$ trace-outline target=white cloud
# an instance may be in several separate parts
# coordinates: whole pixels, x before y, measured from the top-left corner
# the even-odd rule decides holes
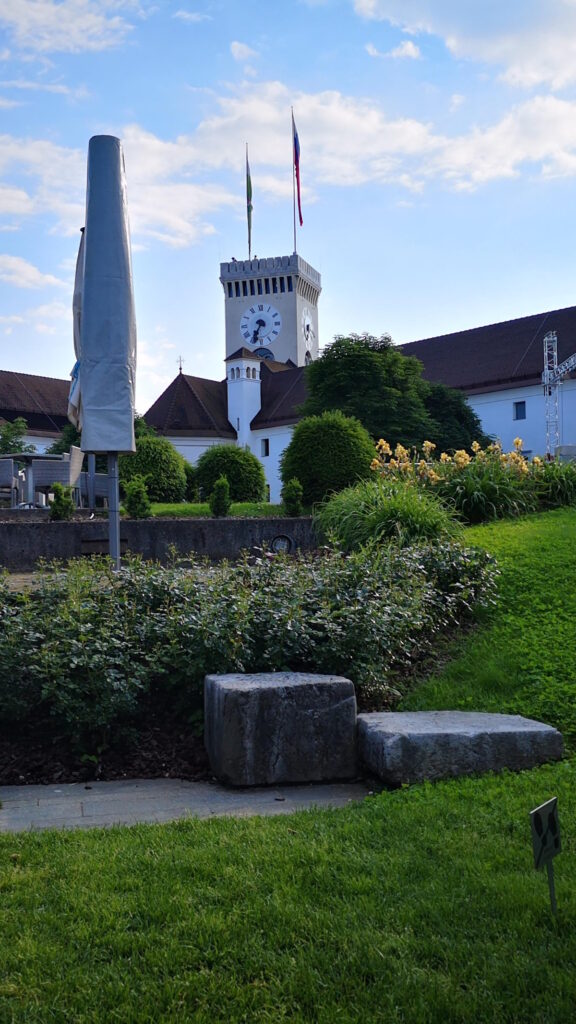
[[[450,98],[450,111],[454,112],[460,108],[465,102],[465,98],[463,95],[455,93]]]
[[[408,58],[409,59],[418,59],[422,56],[419,47],[410,40],[405,40],[390,52],[389,56],[393,58],[400,59]]]
[[[131,30],[131,25],[113,10],[135,8],[130,0],[32,0],[0,0],[0,22],[12,37],[16,48],[40,53],[59,52],[77,53],[102,50],[121,44]]]
[[[365,19],[386,21],[412,34],[428,33],[442,38],[449,50],[455,57],[487,62],[501,68],[503,77],[514,86],[531,87],[546,83],[555,89],[560,89],[576,81],[576,5],[573,0],[533,0],[528,4],[523,0],[486,0],[482,3],[464,3],[460,0],[379,0],[353,0],[355,11]]]
[[[233,57],[236,61],[243,62],[249,61],[258,57],[258,53],[247,45],[237,41],[233,41],[230,45],[230,50]]]
[[[174,13],[172,17],[187,22],[196,24],[207,21],[212,20],[211,15],[196,12],[192,12],[184,10],[179,10]]]
[[[17,287],[26,288],[41,288],[47,286],[61,286],[66,284],[53,275],[45,274],[26,260],[20,257],[6,254],[0,254],[0,280]]]
[[[398,186],[410,193],[420,193],[427,183],[438,179],[454,190],[477,188],[489,181],[514,177],[525,171],[537,177],[576,176],[576,103],[549,96],[536,97],[516,106],[493,124],[452,135],[439,133],[432,124],[410,118],[391,118],[380,104],[331,91],[295,94],[280,82],[263,82],[256,88],[247,83],[235,92],[217,98],[217,111],[200,123],[195,133],[165,140],[132,123],[122,131],[126,163],[129,211],[135,250],[156,242],[177,248],[189,247],[215,231],[215,219],[221,211],[232,210],[240,217],[244,209],[243,183],[245,142],[249,141],[255,204],[291,201],[291,172],[290,105],[294,106],[301,144],[302,186],[306,205],[326,186],[354,188],[367,184]],[[47,229],[75,237],[84,219],[86,155],[44,140],[0,136],[0,211],[8,217],[7,228],[33,214],[51,217]],[[3,276],[25,288],[56,282],[11,256],[0,267]],[[256,143],[266,137],[263,151]]]
[[[366,44],[365,49],[370,57],[383,59],[389,58],[396,59],[419,59],[421,55],[420,49],[411,40],[406,40],[390,51],[386,52],[381,52],[371,43]]]
[[[83,86],[73,89],[61,83],[46,83],[38,81],[18,79],[16,80],[6,80],[0,81],[0,88],[9,89],[14,89],[24,91],[39,91],[68,96],[76,99],[85,98],[88,94],[87,90]]]
[[[0,97],[0,109],[11,109],[22,106],[22,103],[18,101],[8,99],[4,97]]]

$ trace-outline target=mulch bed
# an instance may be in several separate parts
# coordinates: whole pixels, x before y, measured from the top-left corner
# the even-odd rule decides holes
[[[191,729],[182,728],[181,723],[164,722],[139,731],[137,737],[102,753],[98,759],[84,759],[61,743],[47,741],[31,735],[11,736],[0,736],[0,785],[57,784],[98,780],[107,781],[131,778],[178,778],[193,781],[207,780],[213,778],[201,737]]]

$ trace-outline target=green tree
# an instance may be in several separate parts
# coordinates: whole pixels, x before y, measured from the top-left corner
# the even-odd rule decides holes
[[[61,454],[70,452],[71,446],[80,446],[81,442],[81,434],[72,423],[66,423],[62,429],[60,437],[47,449],[47,453],[52,454]]]
[[[143,435],[136,438],[136,454],[120,455],[119,470],[120,483],[124,485],[136,476],[141,476],[145,481],[150,500],[154,502],[172,502],[184,500],[186,487],[185,461],[168,440],[159,436]]]
[[[265,475],[262,465],[249,449],[230,445],[216,445],[206,450],[199,459],[196,466],[196,484],[205,496],[211,493],[217,480],[223,475],[227,478],[230,489],[230,498],[232,502],[261,501],[265,499],[266,489]]]
[[[431,383],[425,402],[434,426],[428,439],[436,443],[438,452],[470,448],[473,441],[478,441],[484,448],[492,439],[483,433],[480,419],[468,403],[463,393],[439,383]]]
[[[358,418],[374,439],[384,438],[392,445],[418,446],[427,439],[447,450],[469,446],[474,438],[482,442],[483,437],[479,421],[460,392],[423,380],[423,367],[419,360],[404,355],[398,347],[393,346],[388,336],[379,337],[353,335],[348,337],[338,336],[319,359],[310,364],[306,370],[308,397],[301,410],[304,416],[317,415],[324,411],[338,409],[347,415]]]
[[[140,519],[149,518],[152,513],[151,504],[148,495],[145,482],[141,476],[135,475],[125,485],[125,495],[123,503],[125,511],[130,518],[135,519]]]
[[[336,492],[370,475],[370,467],[374,454],[373,442],[367,431],[357,419],[346,416],[341,412],[335,411],[302,419],[296,426],[292,438],[281,459],[281,477],[285,486],[294,478],[298,479],[302,486],[304,505],[311,505],[324,499],[329,493]]]
[[[27,421],[22,417],[18,417],[12,422],[7,421],[0,423],[0,455],[7,455],[19,452],[34,453],[36,450],[35,445],[25,442],[24,438],[27,430]]]

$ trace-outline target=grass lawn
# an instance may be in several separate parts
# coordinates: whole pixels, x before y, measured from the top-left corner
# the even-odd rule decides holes
[[[202,503],[182,503],[152,503],[152,516],[157,517],[165,516],[183,518],[197,518],[212,517],[208,502]],[[263,518],[285,516],[283,505],[276,505],[266,502],[236,502],[231,505],[229,516],[241,518]]]
[[[309,812],[270,819],[196,821],[104,831],[27,834],[0,837],[0,1022],[146,1023],[157,1022],[264,1022],[448,1024],[567,1024],[574,1019],[576,1004],[576,814],[574,760],[522,773],[480,777],[384,792],[346,810]],[[572,690],[576,684],[574,594],[576,511],[564,511],[469,531],[470,538],[498,554],[503,567],[501,605],[496,615],[452,650],[456,659],[416,690],[405,706],[470,707],[536,713],[547,693],[552,719],[574,721]],[[546,876],[533,870],[528,811],[551,796],[558,795],[563,851],[556,863],[558,918],[550,916]]]

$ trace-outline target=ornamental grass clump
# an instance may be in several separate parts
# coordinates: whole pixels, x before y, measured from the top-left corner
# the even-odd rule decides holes
[[[361,482],[332,496],[322,505],[315,509],[314,517],[316,526],[323,537],[347,551],[356,550],[368,543],[394,542],[401,547],[420,542],[455,537],[460,527],[446,508],[434,494],[418,487],[413,478],[382,477]]]
[[[497,441],[483,449],[478,442],[472,442],[470,453],[462,449],[450,454],[442,452],[438,458],[434,456],[435,445],[426,440],[420,449],[409,450],[398,444],[393,451],[384,439],[378,442],[371,468],[387,481],[412,481],[421,488],[435,494],[446,507],[468,524],[474,524],[496,519],[526,514],[530,512],[576,502],[576,467],[572,464],[549,463],[536,456],[530,461],[524,456],[522,439],[516,437],[513,450],[505,453]]]

